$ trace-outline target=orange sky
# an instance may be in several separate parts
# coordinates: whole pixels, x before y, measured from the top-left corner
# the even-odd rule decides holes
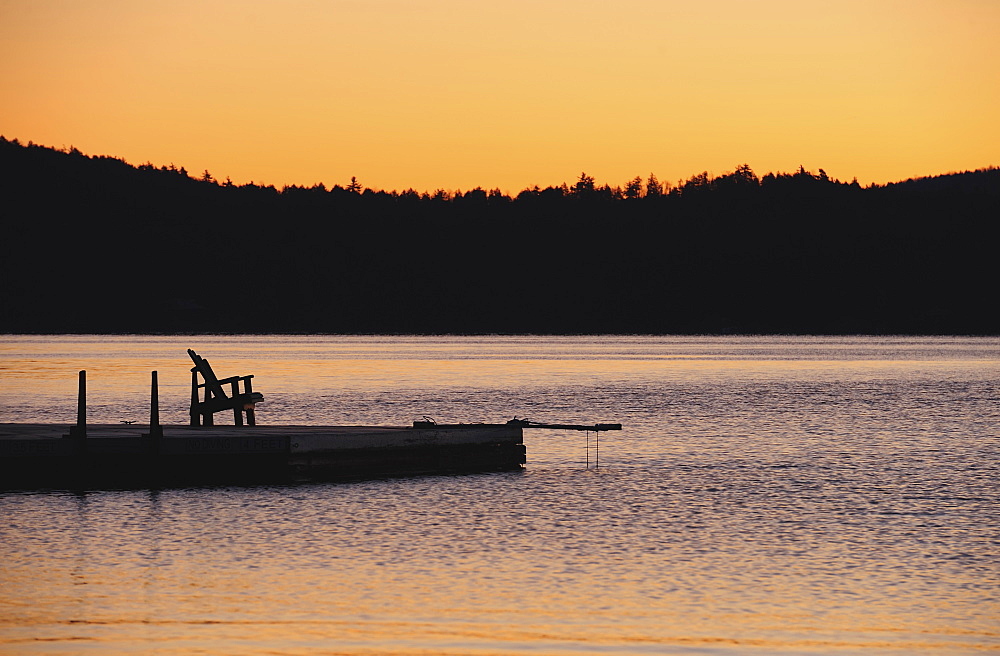
[[[637,0],[627,3],[606,0],[240,0],[0,0],[0,135],[160,165],[172,163],[242,183],[344,185],[354,176],[369,188],[426,190],[495,187],[514,192],[528,186],[573,182],[583,170],[602,183],[620,184],[637,175],[673,182],[704,170],[718,175],[746,161],[758,173],[824,168],[832,177],[875,183],[1000,164],[1000,0],[853,0],[821,2],[802,0]]]

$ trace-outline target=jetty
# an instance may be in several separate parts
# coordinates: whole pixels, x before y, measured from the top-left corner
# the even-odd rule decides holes
[[[121,486],[143,487],[212,484],[287,483],[418,475],[521,470],[527,461],[522,431],[533,428],[598,432],[621,429],[621,424],[549,424],[515,418],[503,424],[475,423],[441,424],[425,417],[409,426],[257,426],[254,410],[264,395],[252,390],[252,376],[217,377],[206,359],[189,349],[193,364],[189,425],[160,425],[157,372],[151,372],[149,424],[88,424],[86,402],[86,371],[80,371],[76,421],[73,425],[47,424],[0,424],[0,489],[53,487],[60,488]],[[215,414],[233,412],[233,425],[215,425]]]

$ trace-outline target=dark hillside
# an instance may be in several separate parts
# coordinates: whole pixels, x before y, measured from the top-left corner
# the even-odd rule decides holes
[[[122,161],[0,140],[3,242],[0,332],[661,333],[998,333],[992,302],[1000,209],[1000,168],[863,188],[804,171],[758,177],[746,166],[714,179],[704,173],[674,188],[634,181],[623,189],[597,185],[585,174],[574,185],[525,190],[513,198],[496,191],[401,193],[354,188],[236,186],[172,167],[132,166]]]

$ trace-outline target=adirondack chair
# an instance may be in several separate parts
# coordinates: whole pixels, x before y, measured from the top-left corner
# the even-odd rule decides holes
[[[255,426],[254,404],[263,400],[263,395],[252,391],[251,379],[254,375],[242,376],[235,376],[222,379],[217,378],[209,362],[191,349],[187,350],[195,365],[192,369],[192,382],[190,420],[192,426],[210,426],[214,424],[213,417],[214,413],[226,410],[233,409],[235,426],[244,426],[243,416],[245,412],[247,425]],[[201,387],[205,389],[203,400],[198,399]],[[231,394],[227,395],[223,385],[230,385]],[[204,382],[199,383],[199,373]],[[241,381],[243,385],[242,393],[240,389]]]

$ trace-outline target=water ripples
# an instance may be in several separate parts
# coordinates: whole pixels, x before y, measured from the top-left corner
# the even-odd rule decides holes
[[[995,343],[981,340],[763,340],[738,342],[675,340],[676,360],[653,338],[606,340],[525,338],[484,348],[480,338],[334,341],[304,338],[254,338],[253,344],[207,353],[216,365],[263,343],[262,352],[284,363],[263,377],[252,360],[223,368],[256,373],[266,399],[259,414],[266,423],[402,423],[426,414],[442,421],[504,421],[515,415],[539,421],[622,421],[626,430],[600,436],[600,469],[595,470],[596,440],[581,433],[527,431],[528,465],[524,472],[275,487],[20,492],[0,494],[0,652],[67,653],[82,647],[104,653],[302,654],[699,653],[703,654],[971,652],[998,648],[998,433]],[[46,418],[58,385],[33,364],[39,397],[32,402],[10,381],[0,384],[1,416],[24,412]],[[111,418],[145,402],[143,392],[120,382],[93,411]],[[363,380],[340,389],[338,375],[313,380],[311,372],[369,355]],[[124,368],[142,370],[141,358],[164,358],[184,340],[146,341]],[[423,360],[424,385],[392,376],[413,357]],[[59,362],[87,359],[73,349],[98,349],[86,339],[59,345]],[[489,364],[466,380],[455,380],[455,371],[472,371],[476,352]],[[547,347],[556,366],[548,372],[523,362],[543,362]]]

